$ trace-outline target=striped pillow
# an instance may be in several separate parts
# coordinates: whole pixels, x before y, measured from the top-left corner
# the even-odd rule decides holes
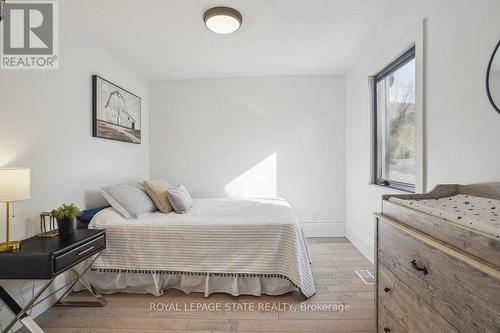
[[[102,188],[100,189],[104,197],[112,207],[122,214],[126,219],[136,219],[145,213],[149,213],[157,210],[157,208],[146,192],[141,184],[121,184]]]

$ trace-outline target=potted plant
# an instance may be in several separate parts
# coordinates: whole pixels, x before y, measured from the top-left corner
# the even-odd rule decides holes
[[[52,215],[57,221],[58,230],[61,234],[65,233],[69,233],[73,232],[76,228],[76,217],[81,216],[81,211],[76,205],[72,204],[64,204],[56,209],[52,211]]]

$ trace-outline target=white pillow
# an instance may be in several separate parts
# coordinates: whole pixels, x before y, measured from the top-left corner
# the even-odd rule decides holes
[[[172,206],[176,213],[182,214],[187,212],[192,206],[192,199],[189,193],[186,188],[182,185],[176,185],[178,186],[167,189],[167,195],[170,202]]]
[[[128,219],[134,218],[136,219],[142,215],[157,210],[156,206],[145,191],[143,186],[139,184],[121,184],[113,186],[103,187],[100,189],[104,197],[112,207]]]

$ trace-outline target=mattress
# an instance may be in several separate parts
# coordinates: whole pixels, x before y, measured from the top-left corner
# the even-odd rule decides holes
[[[452,196],[435,199],[416,199],[410,200],[393,197],[390,198],[389,201],[418,210],[454,223],[460,224],[495,237],[500,237],[500,221],[499,217],[500,205],[500,200],[493,199],[460,194]]]
[[[92,272],[107,273],[158,274],[166,276],[201,276],[207,281],[211,279],[217,284],[217,277],[231,277],[231,283],[248,282],[250,278],[258,278],[261,282],[265,278],[278,278],[284,280],[300,292],[307,299],[315,293],[306,240],[294,214],[289,204],[283,199],[237,199],[222,198],[218,199],[193,199],[193,207],[185,214],[153,212],[134,220],[127,220],[112,208],[105,209],[96,214],[90,223],[88,228],[106,229],[107,241],[107,248],[95,262],[92,268]],[[285,293],[291,288],[279,286]]]

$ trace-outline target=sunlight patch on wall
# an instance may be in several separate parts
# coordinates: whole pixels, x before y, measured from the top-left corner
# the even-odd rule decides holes
[[[255,197],[277,197],[277,153],[275,152],[233,180],[225,186],[225,192],[228,197],[246,198]]]

